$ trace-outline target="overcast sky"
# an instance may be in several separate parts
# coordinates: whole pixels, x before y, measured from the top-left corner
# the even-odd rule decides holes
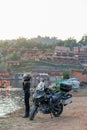
[[[78,40],[85,34],[87,34],[87,0],[0,0],[0,39],[12,39],[20,37],[30,38],[35,37],[39,36],[37,35],[43,36],[56,37],[60,39],[66,39],[70,37],[73,37]]]

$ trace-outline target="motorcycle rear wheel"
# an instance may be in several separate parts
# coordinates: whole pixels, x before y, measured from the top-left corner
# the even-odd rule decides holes
[[[36,114],[37,114],[37,111],[38,107],[34,104],[31,109],[31,110],[30,114],[29,119],[32,120],[34,119]]]
[[[53,111],[54,112],[52,112],[55,117],[58,117],[62,114],[63,110],[63,104],[61,103],[59,103],[55,105]]]

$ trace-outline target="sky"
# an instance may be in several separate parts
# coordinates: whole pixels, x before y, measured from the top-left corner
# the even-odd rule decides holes
[[[75,40],[79,40],[83,37],[82,36],[87,34],[87,26],[86,28],[87,22],[87,0],[0,0],[0,40],[7,39],[15,39],[20,37],[31,38],[39,36],[39,35],[43,37],[47,36],[52,37],[56,37],[59,39],[63,39],[61,40],[67,39],[71,37],[77,39]]]

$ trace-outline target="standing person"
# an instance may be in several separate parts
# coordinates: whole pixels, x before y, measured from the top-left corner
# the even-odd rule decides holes
[[[24,74],[23,79],[23,83],[24,97],[25,109],[25,113],[23,117],[24,118],[25,118],[29,117],[30,107],[29,99],[30,97],[30,90],[31,82],[30,84],[31,76],[27,74]]]

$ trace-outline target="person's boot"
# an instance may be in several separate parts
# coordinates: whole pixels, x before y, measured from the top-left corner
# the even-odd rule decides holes
[[[24,118],[28,118],[29,116],[29,112],[26,112],[23,117]]]

